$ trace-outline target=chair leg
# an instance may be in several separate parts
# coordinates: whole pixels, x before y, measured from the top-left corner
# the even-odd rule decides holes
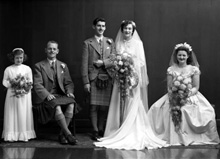
[[[73,112],[73,117],[70,123],[70,129],[71,133],[75,136],[76,132],[75,131],[75,106]]]

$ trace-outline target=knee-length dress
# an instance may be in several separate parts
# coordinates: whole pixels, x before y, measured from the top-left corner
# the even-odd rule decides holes
[[[31,92],[22,96],[18,98],[18,97],[14,96],[13,90],[10,88],[10,84],[8,80],[9,79],[13,79],[19,75],[27,76],[32,82],[32,72],[30,67],[22,64],[20,65],[12,65],[6,68],[4,72],[3,83],[3,85],[7,88],[7,92],[5,100],[4,115],[4,120],[2,138],[6,141],[28,141],[28,140],[36,137],[35,130],[34,132],[33,116],[32,109]]]
[[[219,138],[216,126],[215,116],[215,112],[212,106],[206,98],[198,91],[196,94],[189,97],[188,101],[185,105],[181,107],[182,121],[180,125],[180,130],[175,132],[174,122],[173,124],[172,117],[170,111],[170,105],[169,98],[168,94],[166,94],[153,104],[150,108],[148,112],[149,122],[156,136],[163,140],[167,141],[171,145],[191,145],[214,144],[219,144]],[[200,74],[199,68],[193,65],[193,69],[189,72],[183,75],[186,79],[192,80],[193,75]],[[179,73],[173,70],[169,66],[167,73],[175,78]]]

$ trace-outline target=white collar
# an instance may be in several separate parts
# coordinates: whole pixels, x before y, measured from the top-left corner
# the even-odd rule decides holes
[[[104,36],[98,37],[96,34],[95,36],[96,39],[99,43],[100,39],[102,41]]]
[[[57,59],[51,60],[47,58],[48,61],[51,65],[53,61],[55,64],[56,60]]]

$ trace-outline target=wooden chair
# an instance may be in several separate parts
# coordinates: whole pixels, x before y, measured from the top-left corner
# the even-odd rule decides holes
[[[38,134],[40,125],[44,125],[40,123],[39,124],[38,116],[38,112],[37,107],[40,105],[33,105],[32,107],[33,115],[34,123],[34,127],[36,134]],[[74,136],[76,135],[75,128],[75,111],[76,107],[74,105],[74,110],[73,114],[74,114],[72,119],[69,125],[69,129]],[[52,122],[56,122],[55,119],[52,119],[51,123]]]

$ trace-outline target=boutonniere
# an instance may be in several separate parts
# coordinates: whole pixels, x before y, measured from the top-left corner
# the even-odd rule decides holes
[[[109,39],[106,41],[110,44],[112,44],[112,40],[110,39]]]
[[[62,63],[61,66],[64,70],[65,67],[65,64]]]

